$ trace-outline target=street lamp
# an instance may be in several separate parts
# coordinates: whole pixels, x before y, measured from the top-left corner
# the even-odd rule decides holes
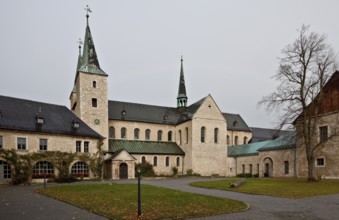
[[[44,179],[44,189],[46,189],[46,169],[47,165],[45,164],[43,165]]]
[[[141,216],[141,199],[140,184],[140,178],[141,180],[140,176],[141,172],[140,168],[137,169],[138,181],[138,217]]]

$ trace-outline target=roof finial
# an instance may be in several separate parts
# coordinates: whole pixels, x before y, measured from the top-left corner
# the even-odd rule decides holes
[[[183,62],[183,55],[181,55],[181,62]]]
[[[90,12],[92,12],[88,5],[86,5],[85,11],[86,11],[87,25],[88,26],[89,11]]]
[[[76,42],[80,45],[78,46],[79,48],[79,54],[81,54],[81,46],[83,43],[80,37],[79,40]]]

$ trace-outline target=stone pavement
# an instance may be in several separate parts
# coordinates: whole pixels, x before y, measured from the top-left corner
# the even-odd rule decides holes
[[[322,196],[304,199],[291,199],[271,197],[270,196],[252,195],[218,190],[199,188],[189,186],[190,182],[203,180],[208,181],[216,179],[200,178],[177,178],[179,179],[156,180],[142,180],[142,184],[146,184],[190,192],[221,197],[225,197],[243,201],[250,205],[250,209],[243,212],[199,218],[193,218],[196,220],[218,220],[226,219],[237,220],[242,219],[246,220],[257,219],[274,219],[294,220],[305,219],[309,220],[328,219],[330,220],[339,219],[339,194],[334,195]],[[86,211],[75,206],[34,193],[34,189],[43,187],[41,185],[33,186],[14,186],[8,187],[0,192],[0,219],[5,220],[30,219],[96,219],[100,220],[105,218]],[[113,181],[116,183],[136,183],[136,180],[126,180],[124,181]],[[109,182],[102,182],[107,184]]]

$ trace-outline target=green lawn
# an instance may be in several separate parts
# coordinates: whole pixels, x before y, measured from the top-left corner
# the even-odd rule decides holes
[[[246,179],[246,183],[242,184],[242,185],[235,188],[230,188],[229,185],[230,183],[240,181],[240,179],[234,180],[224,180],[203,182],[199,182],[191,183],[192,186],[226,190],[246,193],[253,194],[257,194],[274,196],[278,197],[295,198],[302,198],[323,195],[331,194],[335,194],[339,193],[339,180],[323,180],[315,182],[308,182],[304,179],[292,179],[288,178],[284,179],[268,178],[250,178]]]
[[[240,211],[246,209],[247,205],[240,201],[200,195],[151,186],[145,185],[141,185],[142,213],[141,219],[184,219],[188,217],[194,217],[215,215]],[[137,213],[137,184],[83,184],[79,185],[67,185],[51,187],[37,190],[39,193],[71,203],[88,210],[108,217],[114,219],[136,219]]]

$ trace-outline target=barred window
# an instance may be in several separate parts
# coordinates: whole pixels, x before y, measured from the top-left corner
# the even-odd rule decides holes
[[[76,175],[78,177],[88,177],[89,175],[89,169],[87,164],[83,162],[77,162],[72,166],[71,170],[71,174]]]
[[[76,152],[81,152],[81,141],[76,141]]]
[[[34,166],[33,171],[32,178],[50,178],[54,173],[54,168],[52,164],[50,162],[46,161],[38,161]]]
[[[47,149],[47,139],[40,139],[39,142],[39,147],[40,151],[46,151]]]
[[[89,143],[90,142],[86,141],[84,143],[84,152],[88,153],[89,151]]]
[[[3,178],[6,179],[11,179],[11,168],[9,164],[7,162],[0,160],[0,169],[2,165],[3,169]]]
[[[17,140],[17,149],[20,150],[26,150],[26,138],[18,137]]]

